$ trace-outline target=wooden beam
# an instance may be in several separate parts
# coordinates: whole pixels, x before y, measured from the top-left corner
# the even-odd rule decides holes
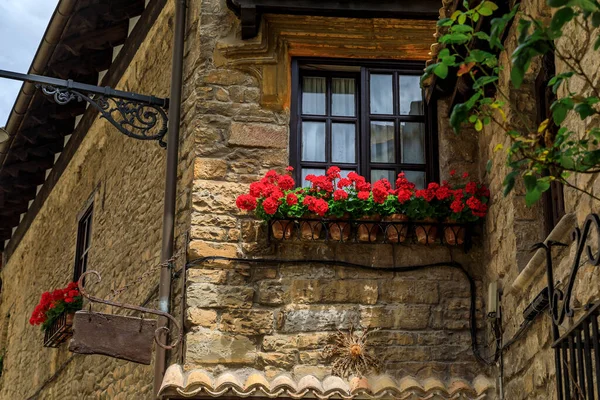
[[[242,24],[242,39],[249,39],[255,37],[258,33],[261,18],[261,14],[272,13],[279,14],[312,15],[359,18],[389,18],[435,20],[439,19],[439,9],[442,3],[438,0],[421,0],[417,1],[411,0],[345,0],[227,0],[228,6],[240,17]]]
[[[79,56],[86,50],[103,50],[123,44],[127,38],[129,26],[128,20],[115,25],[82,33],[76,33],[71,36],[60,43],[59,46],[65,48],[75,56]]]
[[[47,157],[32,161],[19,162],[4,166],[3,171],[13,177],[18,177],[20,172],[24,171],[27,172],[36,172],[42,170],[44,171],[53,167],[54,161],[54,157]]]

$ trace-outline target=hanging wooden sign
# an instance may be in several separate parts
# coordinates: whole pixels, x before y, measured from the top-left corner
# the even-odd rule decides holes
[[[71,352],[82,354],[99,354],[147,365],[151,364],[152,356],[152,348],[156,326],[156,320],[84,311],[78,311],[75,315],[73,327],[73,337],[70,342],[69,348]]]
[[[81,275],[79,282],[79,289],[81,294],[92,303],[98,303],[139,312],[143,315],[151,314],[169,319],[172,325],[176,327],[178,333],[171,344],[162,343],[171,330],[165,326],[157,328],[157,320],[118,315],[93,312],[90,305],[90,311],[81,310],[76,313],[73,322],[73,337],[70,343],[69,350],[75,353],[84,354],[98,354],[148,365],[151,364],[153,340],[159,346],[166,349],[174,349],[182,340],[183,334],[177,321],[173,316],[163,311],[107,300],[89,295],[84,285],[84,279],[91,275],[96,277],[98,282],[102,280],[98,271],[90,271]]]

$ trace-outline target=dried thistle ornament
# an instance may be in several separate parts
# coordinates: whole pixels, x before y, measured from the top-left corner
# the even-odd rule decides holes
[[[325,348],[325,354],[327,358],[333,359],[332,368],[332,374],[338,376],[345,378],[351,375],[361,377],[370,373],[378,373],[381,369],[381,362],[368,351],[368,336],[377,330],[370,331],[367,328],[362,334],[354,332],[354,328],[352,326],[348,332],[339,331],[333,335],[333,339],[334,343]]]

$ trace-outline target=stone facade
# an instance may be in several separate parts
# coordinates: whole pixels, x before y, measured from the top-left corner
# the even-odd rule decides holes
[[[239,21],[223,0],[190,0],[186,43],[177,225],[177,248],[187,247],[187,257],[194,265],[185,275],[185,343],[183,354],[174,353],[170,363],[183,363],[185,369],[203,368],[215,374],[231,369],[255,368],[272,377],[282,372],[323,377],[331,372],[331,361],[323,353],[337,329],[375,330],[370,337],[370,349],[383,362],[385,371],[398,378],[405,376],[473,379],[476,375],[499,376],[499,368],[484,366],[474,358],[469,327],[469,283],[459,270],[446,267],[399,273],[394,267],[457,262],[476,282],[476,310],[479,348],[484,357],[491,355],[492,335],[485,320],[485,295],[489,281],[499,280],[505,292],[502,298],[504,339],[510,339],[522,321],[521,312],[546,284],[542,271],[525,291],[508,290],[531,256],[528,250],[533,243],[544,240],[541,208],[525,208],[523,188],[518,187],[509,197],[502,197],[503,155],[493,151],[496,144],[505,142],[503,133],[488,129],[482,134],[467,131],[456,137],[448,123],[449,100],[437,101],[440,178],[450,179],[450,170],[465,171],[488,182],[493,196],[489,216],[471,251],[441,246],[399,246],[294,242],[277,244],[267,242],[266,226],[236,208],[234,199],[269,169],[283,170],[289,163],[291,58],[298,57],[400,60],[427,60],[435,26],[432,22],[275,15],[265,15],[258,38],[241,41]],[[67,284],[72,274],[78,214],[91,196],[95,201],[93,239],[89,268],[101,271],[105,281],[94,289],[101,297],[159,263],[164,182],[165,152],[153,143],[141,143],[117,134],[108,123],[97,120],[21,243],[3,266],[0,341],[6,352],[0,386],[0,398],[151,398],[153,369],[103,357],[71,355],[64,346],[57,350],[41,348],[42,334],[26,322],[41,292]],[[504,355],[504,394],[507,399],[552,398],[555,389],[549,318],[544,315]],[[168,3],[119,84],[119,88],[168,97],[172,33],[173,3]],[[517,107],[535,116],[533,83],[540,66],[533,65],[525,85],[517,91],[508,87],[509,56],[516,43],[516,24],[511,31],[501,60],[505,68],[501,81]],[[575,212],[580,224],[595,205],[586,197],[566,189],[567,212]],[[139,304],[154,293],[159,270],[142,284],[120,296],[120,300]],[[581,277],[588,282],[577,289],[582,305],[598,294],[597,271],[586,268]],[[559,254],[557,278],[564,282],[573,250]],[[192,262],[209,256],[261,259],[265,262],[216,261]],[[548,13],[541,0],[523,4],[534,15]],[[586,177],[577,182],[594,193],[600,193],[594,177]],[[174,314],[180,313],[182,294],[177,288],[173,294]],[[484,173],[488,158],[493,160],[493,174]],[[343,267],[342,262],[361,264],[366,268]],[[581,125],[571,115],[573,127]],[[322,260],[312,263],[297,260]]]
[[[533,255],[529,250],[532,245],[545,239],[541,204],[530,208],[525,207],[524,188],[518,185],[510,196],[502,197],[502,177],[506,175],[505,154],[493,150],[497,143],[510,144],[504,133],[487,128],[479,141],[482,176],[487,159],[493,160],[493,167],[488,179],[493,198],[484,234],[484,245],[487,275],[489,280],[498,280],[504,291],[501,302],[503,317],[504,341],[511,339],[523,321],[522,312],[541,290],[546,287],[545,262],[540,264],[531,283],[522,289],[514,290],[512,285]],[[549,315],[545,314],[536,319],[531,328],[504,353],[504,395],[506,399],[556,399],[556,389],[554,353],[550,346],[552,342],[551,321]],[[509,95],[511,102],[506,111],[509,119],[516,119],[514,106],[532,118],[530,122],[535,123],[536,107],[535,81],[541,67],[539,63],[533,63],[520,90],[508,85],[510,73],[510,55],[517,45],[517,23],[512,26],[505,44],[506,50],[501,56],[501,63],[504,69],[500,78],[502,90]],[[598,270],[585,265],[579,273],[574,293],[575,304],[583,305],[597,300],[599,295]],[[598,202],[579,192],[565,187],[564,192],[566,213],[574,213],[578,224],[582,225],[589,213],[598,212]],[[563,282],[559,287],[564,288],[571,269],[571,263],[575,254],[575,245],[568,250],[556,251],[554,263],[555,282]],[[521,3],[521,7],[527,14],[547,19],[550,15],[550,10],[542,0],[534,0]],[[572,177],[572,182],[597,196],[600,191],[596,175]],[[576,115],[568,115],[566,126],[583,134],[586,128]],[[590,54],[584,66],[597,78],[597,54]],[[584,37],[575,26],[568,26],[564,34],[571,39]],[[560,330],[561,334],[582,315],[579,309],[574,318],[567,318]],[[582,82],[572,81],[571,90],[591,90]],[[565,71],[565,67],[557,60],[557,73]],[[559,98],[565,94],[564,89],[558,93]],[[571,243],[568,236],[562,240]],[[561,45],[568,45],[566,39]]]
[[[88,269],[101,272],[103,282],[90,287],[91,294],[106,298],[110,290],[123,286],[160,262],[160,258],[166,152],[154,142],[142,142],[126,137],[105,121],[98,119],[93,125],[23,239],[1,270],[2,292],[0,311],[2,331],[0,347],[5,351],[0,387],[0,399],[85,399],[125,399],[152,398],[153,366],[142,366],[101,356],[83,356],[70,353],[65,343],[58,349],[42,348],[44,336],[39,327],[29,326],[28,319],[42,292],[65,286],[72,280],[76,244],[78,216],[91,198],[94,202],[92,238]],[[116,88],[169,97],[171,59],[173,3],[169,1]],[[183,134],[177,225],[177,235],[180,244],[189,225],[188,203],[192,172],[189,137]],[[140,284],[120,295],[117,300],[140,305],[149,298],[149,306],[154,308],[159,271],[157,267],[154,272]],[[102,307],[95,306],[94,311],[119,312]]]
[[[424,378],[434,376],[444,379],[454,376],[472,379],[483,370],[473,356],[469,331],[469,283],[459,271],[448,268],[410,272],[385,271],[388,267],[459,261],[472,276],[480,277],[481,244],[469,253],[440,246],[403,246],[394,251],[390,245],[365,245],[302,243],[268,244],[266,226],[236,208],[234,199],[269,169],[283,170],[289,162],[290,95],[290,58],[300,56],[365,59],[426,60],[435,27],[430,21],[369,20],[266,15],[258,38],[244,41],[239,38],[239,21],[221,0],[195,1],[201,8],[200,38],[200,67],[195,72],[194,89],[198,96],[195,136],[196,151],[189,253],[190,260],[211,256],[267,259],[266,263],[204,262],[189,270],[187,286],[187,327],[185,369],[203,368],[216,373],[232,368],[250,367],[265,371],[269,377],[288,371],[299,377],[309,374],[321,377],[331,373],[331,362],[322,355],[337,329],[378,329],[371,338],[373,352],[385,361],[385,371],[399,378],[408,375]],[[474,137],[466,136],[457,140],[444,118],[440,118],[440,154],[446,179],[450,168],[478,172],[477,143]],[[331,265],[296,263],[292,265],[268,259],[315,259],[332,261]],[[334,260],[352,262],[382,269],[368,270],[354,269],[335,265]],[[483,327],[482,284],[477,284],[479,326]]]

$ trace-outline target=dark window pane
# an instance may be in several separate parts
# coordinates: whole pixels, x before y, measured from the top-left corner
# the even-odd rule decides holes
[[[302,122],[302,161],[310,161],[325,162],[325,124],[318,122]]]
[[[303,168],[302,171],[302,187],[308,187],[312,184],[311,183],[306,181],[306,177],[309,175],[317,175],[315,176],[324,175],[325,173],[325,169],[324,169]]]
[[[316,115],[326,115],[326,79],[322,77],[304,77],[303,82],[302,109],[303,114]]]
[[[399,76],[400,115],[424,115],[422,91],[420,85],[420,76]]]
[[[423,123],[401,123],[400,129],[401,133],[402,162],[408,164],[426,164],[425,153],[425,128]]]
[[[415,184],[417,189],[423,189],[425,188],[426,176],[425,172],[417,171],[405,171],[404,170],[406,179]]]
[[[356,87],[355,80],[351,78],[332,78],[332,116],[342,116],[355,117],[355,89]]]
[[[371,172],[371,182],[374,183],[379,180],[384,178],[394,185],[396,179],[396,175],[394,170],[380,170],[372,169]]]
[[[332,162],[349,163],[356,163],[356,153],[355,149],[356,139],[356,124],[338,123],[332,123]]]
[[[371,114],[386,114],[390,115],[393,114],[393,94],[392,75],[386,75],[372,74],[370,78],[370,106]]]
[[[371,150],[371,162],[388,163],[395,163],[394,122],[382,121],[371,121],[371,136],[370,140]]]

